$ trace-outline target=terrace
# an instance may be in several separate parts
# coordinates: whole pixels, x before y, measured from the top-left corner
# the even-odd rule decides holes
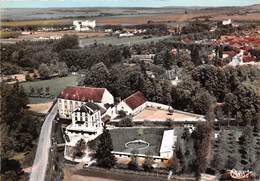
[[[204,116],[199,115],[191,113],[180,111],[174,110],[171,114],[168,110],[151,107],[148,107],[136,115],[133,119],[135,122],[150,121],[163,121],[170,120],[173,122],[190,122],[205,121],[205,120]]]

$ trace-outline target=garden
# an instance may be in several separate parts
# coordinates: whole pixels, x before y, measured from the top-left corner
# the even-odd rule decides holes
[[[26,93],[29,97],[30,104],[31,103],[43,103],[47,102],[52,101],[52,99],[58,96],[59,94],[65,87],[70,86],[74,86],[78,84],[79,77],[71,75],[72,76],[63,77],[59,77],[47,80],[34,81],[30,82],[21,83]]]

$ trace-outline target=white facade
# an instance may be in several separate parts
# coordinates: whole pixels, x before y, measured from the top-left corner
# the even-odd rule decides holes
[[[102,94],[102,99],[98,102],[92,101],[94,100],[82,101],[66,99],[59,97],[58,100],[58,109],[59,117],[63,119],[70,119],[72,118],[71,115],[73,111],[87,102],[92,102],[96,103],[102,107],[104,107],[105,104],[114,104],[114,98],[112,94],[108,91],[105,88],[103,95]]]
[[[94,131],[99,128],[103,126],[101,119],[101,112],[99,111],[97,111],[92,114],[87,114],[89,113],[79,111],[79,108],[73,112],[72,115],[72,123],[69,127],[70,129],[74,129],[87,130]]]
[[[126,32],[128,33],[123,33],[119,34],[119,36],[120,38],[125,37],[130,37],[135,35],[132,33]]]
[[[121,101],[117,106],[117,113],[121,110],[126,112],[126,114],[131,115],[135,115],[141,112],[146,108],[148,107],[152,107],[168,110],[170,106],[162,104],[148,101],[145,102],[141,105],[134,109],[132,109],[127,105],[125,101]]]
[[[103,127],[103,123],[101,119],[101,111],[96,107],[100,107],[96,104],[92,103],[88,103],[78,108],[72,113],[72,122],[70,125],[66,127],[65,134],[65,146],[64,157],[68,160],[79,162],[83,160],[88,160],[89,156],[89,153],[92,151],[87,148],[85,151],[85,156],[84,154],[82,158],[74,158],[73,153],[75,147],[78,141],[82,139],[87,143],[92,140],[96,139],[102,132]],[[94,105],[94,110],[92,106],[92,105]]]
[[[93,21],[91,20],[81,21],[83,20],[76,20],[74,21],[73,22],[74,27],[75,25],[75,30],[78,31],[87,31],[94,30],[96,26],[96,22],[94,19]]]
[[[230,19],[226,19],[228,20],[223,20],[222,23],[224,25],[231,25],[232,24],[232,20]]]

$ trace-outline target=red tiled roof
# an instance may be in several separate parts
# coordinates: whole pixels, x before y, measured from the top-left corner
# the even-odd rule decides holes
[[[254,56],[243,56],[243,62],[251,62],[256,60],[256,57]]]
[[[135,93],[123,100],[129,107],[133,110],[146,102],[146,99],[142,92],[138,91]]]
[[[60,93],[59,98],[71,100],[81,101],[85,102],[90,101],[97,102],[101,102],[105,89],[106,88],[101,88],[85,87],[81,87],[78,86],[74,87],[68,87],[66,88]]]

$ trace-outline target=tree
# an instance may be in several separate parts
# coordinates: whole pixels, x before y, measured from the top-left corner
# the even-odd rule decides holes
[[[108,69],[104,63],[102,62],[100,63],[98,63],[92,66],[89,72],[87,73],[84,81],[86,85],[95,85],[97,87],[108,87],[109,85],[109,78],[110,74]]]
[[[119,126],[122,127],[132,127],[133,125],[132,117],[128,116],[127,116],[123,118],[119,121]]]
[[[19,84],[18,82],[14,84],[13,87],[6,85],[5,87],[5,85],[1,87],[1,98],[2,96],[1,103],[1,115],[2,117],[1,122],[3,122],[5,123],[11,128],[15,127],[18,119],[19,121],[22,115],[23,115],[23,111],[28,103],[28,98],[25,93],[23,89]]]
[[[177,158],[176,153],[174,153],[172,159],[171,169],[173,173],[174,174],[178,173],[180,170],[180,160]]]
[[[118,117],[121,118],[127,117],[125,116],[127,115],[125,111],[121,110],[119,110],[118,113]]]
[[[200,65],[201,63],[200,57],[199,54],[199,48],[196,46],[194,46],[191,51],[191,61],[196,65]]]
[[[172,65],[173,65],[174,61],[174,58],[169,49],[164,50],[166,49],[162,50],[161,52],[157,53],[154,60],[154,64],[159,64],[163,65],[163,66],[165,69],[170,70]]]
[[[78,157],[82,157],[85,153],[85,151],[87,147],[87,145],[84,139],[80,139],[76,144],[76,145],[74,149],[73,156],[74,158]]]
[[[132,150],[131,152],[132,156],[131,154],[131,159],[128,164],[127,164],[129,169],[133,170],[137,170],[138,168],[138,164],[137,157],[134,155],[139,153],[138,152],[137,150]]]
[[[206,167],[207,169],[209,162],[210,164],[209,154],[210,156],[211,144],[212,126],[209,121],[205,123],[202,123],[198,124],[194,132],[193,133],[195,141],[194,143],[194,147],[196,154],[196,176],[200,177],[200,174],[206,171]]]
[[[208,93],[209,92],[202,89],[201,89],[199,90],[198,90],[192,98],[193,111],[198,114],[202,114],[204,115],[208,112],[211,105],[215,103],[215,101],[214,97],[213,97]]]
[[[45,94],[48,95],[50,94],[50,87],[48,86],[46,87],[45,88]]]
[[[50,73],[50,69],[46,64],[42,63],[39,67],[39,74],[41,78],[45,79],[49,78],[51,71]]]
[[[35,94],[35,90],[34,87],[30,87],[30,95],[34,95]]]
[[[26,74],[25,77],[26,81],[31,81],[32,79],[30,75],[31,74]]]
[[[144,170],[144,171],[148,171],[148,172],[152,170],[153,168],[152,164],[153,166],[153,159],[149,157],[146,157],[142,165],[142,166]]]
[[[103,127],[103,132],[100,136],[98,147],[94,155],[95,159],[96,158],[98,166],[104,167],[106,168],[110,168],[114,166],[116,162],[116,160],[115,156],[111,153],[113,150],[113,146],[111,137],[109,132],[106,128],[106,126]]]
[[[77,48],[79,46],[79,42],[78,37],[77,35],[64,35],[62,38],[55,43],[54,42],[53,49],[53,50],[57,52],[61,52],[62,50],[69,49]]]

